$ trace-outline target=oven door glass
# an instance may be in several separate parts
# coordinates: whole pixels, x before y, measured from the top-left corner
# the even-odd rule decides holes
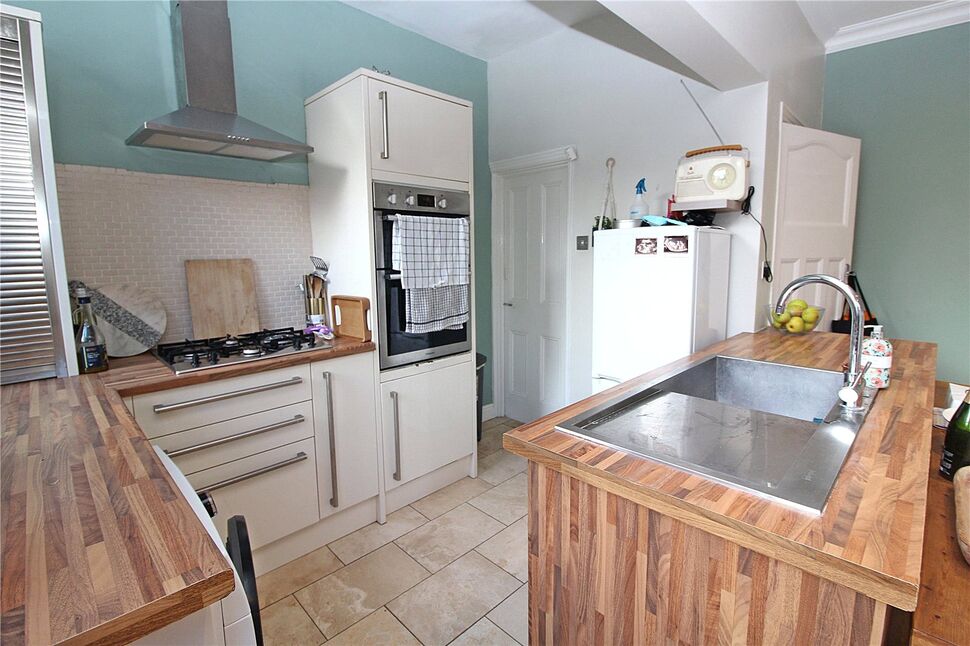
[[[470,350],[470,342],[467,322],[461,329],[415,334],[405,333],[405,295],[399,277],[395,277],[391,270],[378,270],[378,305],[380,332],[380,364],[382,369],[404,365],[464,352]]]

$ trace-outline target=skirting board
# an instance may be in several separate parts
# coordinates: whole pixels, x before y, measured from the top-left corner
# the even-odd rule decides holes
[[[482,412],[482,418],[483,422],[497,417],[496,408],[495,403],[483,405]]]

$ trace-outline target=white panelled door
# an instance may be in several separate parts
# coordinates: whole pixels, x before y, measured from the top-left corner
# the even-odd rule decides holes
[[[565,240],[568,206],[568,168],[561,166],[542,170],[526,171],[505,176],[503,184],[502,207],[504,238],[504,260],[503,309],[505,415],[523,422],[531,421],[565,405],[565,380],[566,350],[565,346],[566,250]]]
[[[851,263],[854,234],[861,140],[815,129],[783,123],[781,127],[778,194],[773,265],[773,298],[793,279],[806,274],[823,273],[844,279],[847,265]],[[828,332],[831,328],[831,320],[839,316],[843,298],[834,290],[820,285],[811,285],[799,291],[797,295],[811,303],[826,307],[825,320],[816,328]]]

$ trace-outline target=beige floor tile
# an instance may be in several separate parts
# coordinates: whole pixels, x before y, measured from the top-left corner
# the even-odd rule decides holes
[[[528,479],[526,473],[520,473],[490,490],[472,499],[467,503],[508,525],[510,525],[527,514],[528,510]]]
[[[476,550],[497,565],[523,582],[527,582],[528,574],[528,537],[527,518],[523,517],[476,548]]]
[[[504,433],[509,429],[503,425],[499,425],[490,429],[483,429],[482,440],[478,442],[478,452],[479,460],[493,454],[498,451],[503,449],[502,445]]]
[[[378,610],[339,634],[327,642],[328,645],[339,646],[421,646],[411,633],[384,607]]]
[[[387,516],[387,521],[383,526],[376,522],[339,539],[329,544],[330,548],[343,563],[347,564],[390,542],[427,522],[428,519],[407,505]]]
[[[528,644],[528,584],[521,587],[486,616],[490,620],[520,643],[524,645]]]
[[[478,478],[494,485],[500,484],[515,475],[526,470],[527,461],[520,456],[502,450],[478,459]]]
[[[257,588],[261,608],[272,604],[338,569],[343,565],[328,547],[324,546],[306,555],[288,563],[257,578]]]
[[[490,418],[492,419],[482,421],[483,431],[501,426],[503,426],[506,422],[504,418]]]
[[[451,646],[517,646],[517,642],[507,634],[486,618],[482,618],[451,643]]]
[[[502,523],[467,504],[462,505],[398,539],[396,543],[420,564],[432,572],[436,572],[503,529]]]
[[[428,576],[428,572],[392,542],[298,592],[296,596],[300,603],[328,639],[365,617]]]
[[[388,608],[425,646],[431,646],[448,644],[514,591],[520,584],[516,579],[476,552],[472,551],[446,567],[388,604]]]
[[[314,623],[293,596],[288,596],[283,599],[261,610],[260,614],[264,644],[266,646],[320,645],[326,640]]]
[[[490,489],[493,485],[480,479],[466,477],[421,499],[410,505],[429,519],[433,519],[451,510],[470,499]]]

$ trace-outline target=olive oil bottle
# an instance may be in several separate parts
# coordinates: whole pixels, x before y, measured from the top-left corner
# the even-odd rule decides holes
[[[78,307],[75,313],[77,318],[77,332],[75,338],[79,372],[83,374],[100,372],[108,369],[108,362],[105,337],[97,327],[97,320],[91,304],[91,298],[85,289],[81,288],[76,291]]]
[[[952,479],[955,473],[961,468],[970,464],[970,391],[968,391],[961,406],[956,410],[947,427],[939,472],[947,479]]]

